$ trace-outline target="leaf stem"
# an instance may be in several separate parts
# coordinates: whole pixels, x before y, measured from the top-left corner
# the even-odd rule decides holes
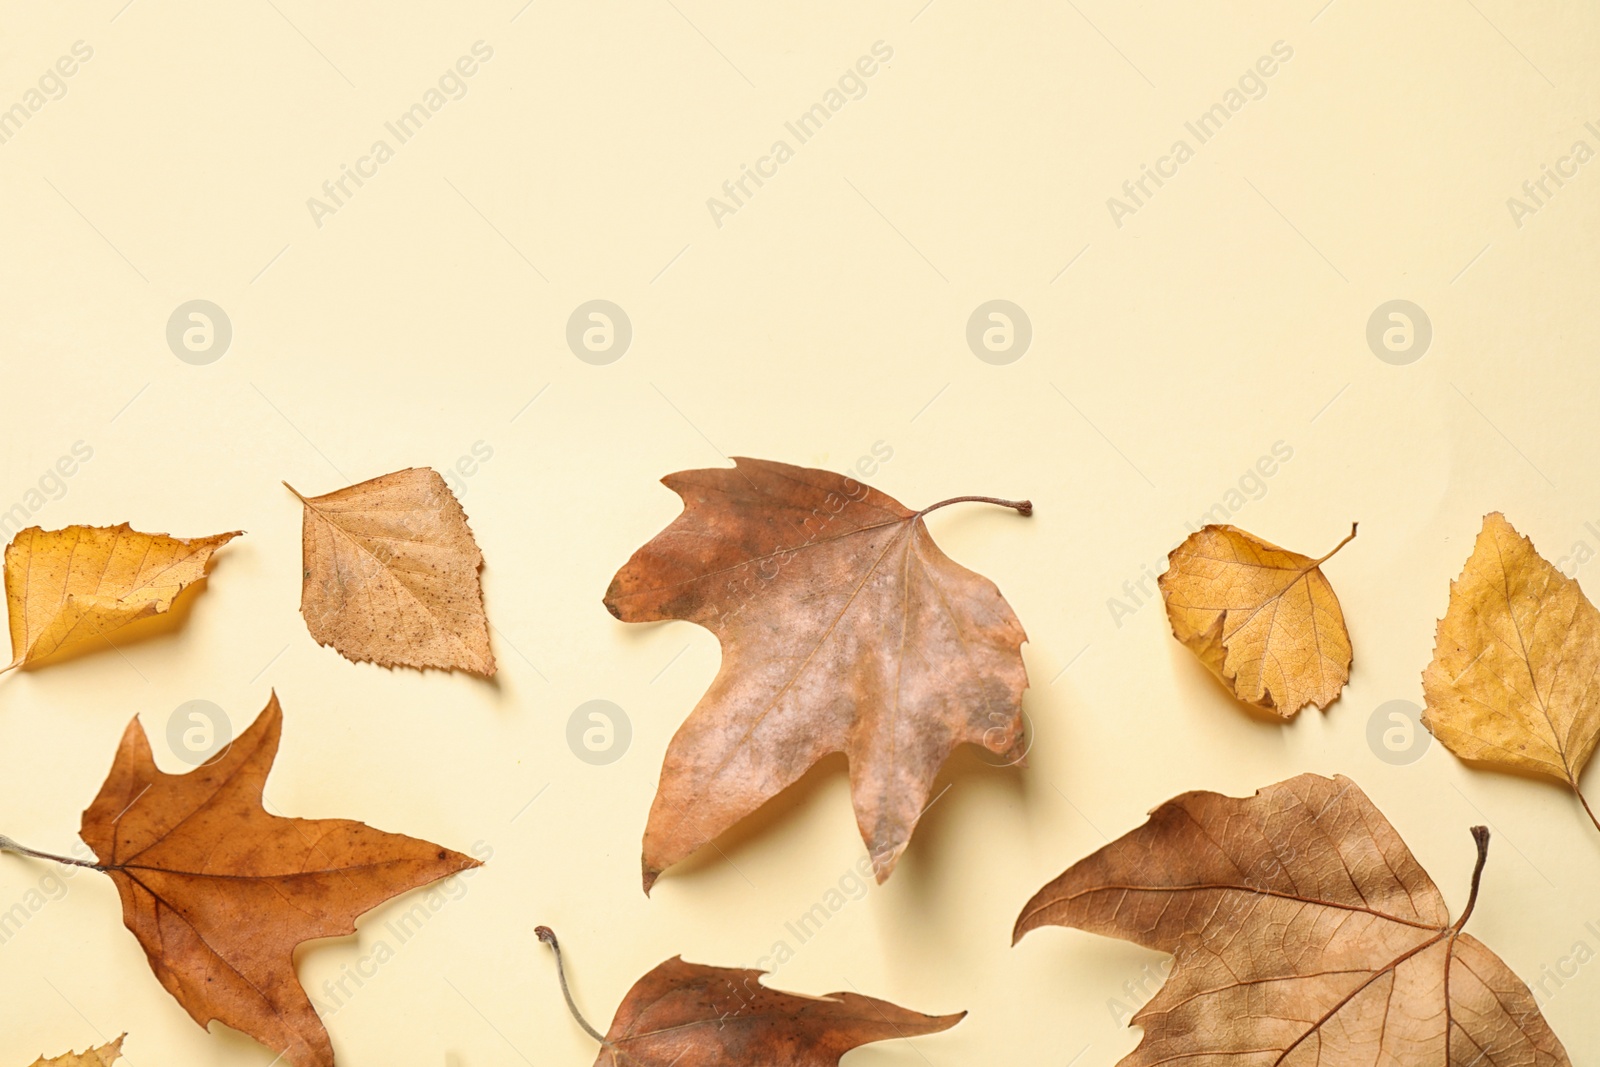
[[[555,956],[560,987],[570,1012],[581,1027],[600,1044],[605,1045],[605,1037],[587,1022],[577,1007],[570,992],[565,974],[559,943],[553,930],[545,926],[538,926],[535,931],[540,941],[549,945]]]
[[[35,858],[48,860],[64,864],[97,870],[102,872],[107,869],[99,864],[73,858],[43,852],[26,847],[3,835],[0,835],[0,852],[11,852]]]
[[[1598,818],[1579,788],[1575,781],[1571,783],[1573,791],[1579,800],[1584,810],[1599,831],[1600,829],[1600,818]]]
[[[1485,866],[1490,835],[1488,827],[1479,825],[1470,828],[1477,847],[1477,858],[1472,877],[1469,898],[1464,911],[1451,929],[1452,936],[1461,932],[1474,909],[1479,891],[1482,873]]]
[[[1347,544],[1356,537],[1358,522],[1352,522],[1351,530],[1349,534],[1336,545],[1326,554],[1316,561],[1315,566],[1319,566],[1328,560]]]
[[[1030,500],[1016,501],[988,496],[974,495],[967,495],[950,498],[926,507],[917,513],[918,517],[924,516],[933,511],[952,504],[967,502],[979,502],[993,504],[1014,509],[1024,516],[1032,515],[1033,506]]]

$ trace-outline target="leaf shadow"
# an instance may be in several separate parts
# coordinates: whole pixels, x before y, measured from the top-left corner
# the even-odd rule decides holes
[[[46,656],[21,665],[17,668],[19,672],[31,672],[42,668],[70,663],[86,657],[121,652],[125,647],[140,645],[176,634],[186,626],[192,615],[196,599],[203,593],[210,577],[209,573],[186,586],[179,592],[168,610],[93,636],[73,641]]]
[[[747,859],[770,836],[776,839],[785,824],[793,822],[800,810],[817,802],[822,795],[848,781],[848,762],[844,753],[836,752],[825,756],[800,776],[797,780],[687,858],[662,872],[658,885],[670,880],[704,877],[708,871],[729,864],[738,872],[741,858]],[[853,818],[849,824],[849,833],[857,834]]]
[[[952,880],[947,876],[971,863],[973,841],[960,839],[973,814],[961,810],[953,801],[960,795],[961,803],[979,811],[1012,812],[1027,802],[1026,765],[1005,765],[997,762],[1000,757],[979,745],[963,744],[947,759],[933,783],[930,800],[890,881],[904,882],[900,890],[912,904],[931,903],[935,893]]]
[[[1286,727],[1293,723],[1295,719],[1287,719],[1270,709],[1260,707],[1239,699],[1225,683],[1180,642],[1174,639],[1168,642],[1169,660],[1174,663],[1174,673],[1185,690],[1201,694],[1206,703],[1213,706],[1227,705],[1247,720],[1263,726]],[[1318,712],[1314,705],[1309,705],[1294,717]]]
[[[1582,787],[1583,771],[1579,775],[1580,782],[1577,790],[1564,780],[1524,768],[1496,762],[1461,756],[1447,749],[1436,736],[1430,743],[1430,748],[1439,747],[1451,758],[1456,759],[1475,774],[1498,775],[1521,780],[1539,788],[1554,789],[1569,799],[1580,823],[1589,822],[1577,793]],[[1596,841],[1596,834],[1584,834],[1591,841]],[[1470,802],[1477,803],[1469,797]]]

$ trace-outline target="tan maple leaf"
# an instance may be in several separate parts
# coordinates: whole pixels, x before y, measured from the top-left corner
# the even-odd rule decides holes
[[[1460,757],[1555,778],[1574,790],[1593,821],[1596,816],[1579,790],[1578,780],[1600,737],[1600,614],[1577,584],[1538,554],[1499,512],[1488,514],[1460,577],[1452,583],[1446,615],[1437,624],[1434,656],[1423,675],[1426,706],[1422,719],[1434,735]]]
[[[1351,646],[1338,599],[1320,567],[1354,537],[1356,530],[1318,560],[1278,547],[1234,526],[1213,524],[1193,534],[1169,554],[1170,568],[1158,578],[1173,632],[1240,700],[1290,718],[1309,703],[1323,709],[1337,697],[1349,677]]]
[[[2,671],[39,660],[71,644],[97,637],[144,618],[167,611],[184,587],[203,578],[212,554],[241,532],[191,539],[136,532],[126,523],[113,527],[72,526],[49,532],[36,527],[21,530],[5,551],[4,570],[13,659]]]
[[[579,1014],[561,968],[560,948],[553,932],[540,926],[537,935],[555,951],[563,994],[575,1019],[602,1047],[593,1067],[836,1067],[845,1052],[868,1043],[924,1035],[949,1029],[965,1017],[965,1012],[941,1016],[925,1015],[873,997],[843,992],[817,997],[772,990],[761,983],[762,970],[695,965],[675,956],[652,969],[631,988],[618,1009],[608,1032],[602,1035]]]
[[[1145,1030],[1139,1045],[1118,1067],[1182,1064],[1206,1067],[1371,1067],[1374,1063],[1411,1067],[1571,1067],[1567,1054],[1546,1023],[1532,994],[1499,957],[1463,929],[1477,902],[1489,831],[1474,827],[1478,855],[1467,906],[1452,924],[1444,899],[1392,826],[1352,781],[1305,774],[1239,799],[1203,791],[1184,794],[1154,809],[1148,822],[1074,865],[1038,893],[1019,915],[1013,940],[1043,925],[1061,925],[1112,936],[1174,955],[1172,974],[1131,1021]]]
[[[441,476],[430,468],[410,468],[310,499],[289,487],[304,505],[302,613],[313,637],[351,660],[394,666],[464,670],[487,677],[495,674],[479,574],[484,562],[460,504]]]
[[[1027,635],[993,582],[953,562],[935,545],[922,519],[935,508],[963,500],[981,500],[1031,512],[1031,504],[965,496],[915,512],[875,489],[836,473],[738,457],[735,468],[683,471],[662,480],[684,500],[684,511],[616,573],[604,600],[611,613],[627,623],[684,618],[714,631],[724,654],[716,680],[670,743],[644,837],[642,870],[647,893],[661,871],[691,854],[792,783],[826,754],[846,753],[857,822],[881,883],[892,871],[925,807],[938,769],[958,745],[973,742],[1020,762],[1022,739],[1021,697],[1028,680],[1019,649]]]
[[[111,1067],[114,1062],[121,1058],[121,1046],[127,1035],[123,1034],[116,1039],[99,1047],[91,1048],[80,1054],[70,1052],[59,1056],[47,1059],[41,1056],[31,1067]]]
[[[157,978],[201,1027],[216,1019],[257,1039],[295,1067],[330,1067],[335,1062],[329,1036],[295,974],[294,951],[304,941],[355,933],[355,918],[388,899],[480,863],[473,859],[425,841],[380,831],[353,820],[283,818],[263,808],[263,788],[278,748],[283,717],[275,694],[254,723],[220,756],[185,774],[166,774],[155,767],[146,735],[136,719],[128,725],[107,780],[83,817],[81,835],[99,860],[94,863],[33,851],[0,836],[0,849],[103,871],[111,877],[121,897],[124,921],[139,941]]]

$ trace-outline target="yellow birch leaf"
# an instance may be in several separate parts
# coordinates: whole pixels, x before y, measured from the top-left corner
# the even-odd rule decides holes
[[[1532,543],[1497,512],[1487,515],[1460,577],[1452,583],[1447,610],[1437,626],[1434,657],[1422,675],[1426,701],[1423,722],[1443,744],[1460,757],[1556,778],[1578,792],[1578,778],[1600,738],[1600,614],[1576,583],[1539,555]]]
[[[99,636],[137,620],[168,611],[183,588],[204,577],[211,555],[241,531],[194,539],[136,532],[126,523],[113,527],[71,526],[55,532],[34,527],[21,531],[6,549],[4,561],[5,584],[14,659],[5,670],[42,659],[68,644]]]
[[[117,1060],[121,1058],[121,1046],[126,1033],[115,1040],[102,1046],[89,1049],[81,1054],[71,1052],[50,1059],[38,1058],[31,1067],[110,1067]]]
[[[1174,634],[1241,700],[1289,718],[1310,703],[1322,710],[1338,696],[1349,677],[1352,649],[1339,602],[1320,566],[1355,536],[1355,531],[1318,560],[1278,547],[1232,525],[1212,524],[1191,535],[1169,554],[1169,568],[1158,580]]]

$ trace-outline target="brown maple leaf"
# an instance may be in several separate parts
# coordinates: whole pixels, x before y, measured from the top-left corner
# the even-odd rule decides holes
[[[1600,822],[1579,789],[1579,777],[1600,739],[1600,614],[1576,583],[1539,555],[1529,539],[1519,534],[1500,513],[1488,514],[1460,577],[1452,583],[1446,615],[1437,624],[1434,656],[1423,675],[1426,706],[1422,720],[1434,735],[1460,757],[1555,778],[1573,790],[1598,829]]]
[[[124,1034],[116,1039],[101,1046],[90,1048],[83,1053],[69,1053],[47,1059],[41,1056],[31,1067],[112,1067],[115,1061],[122,1058],[121,1046],[127,1035]]]
[[[303,941],[355,933],[355,918],[398,894],[480,864],[476,860],[425,841],[380,831],[353,820],[283,818],[263,809],[263,786],[277,751],[283,717],[275,694],[257,720],[220,756],[186,774],[168,775],[155,767],[146,735],[136,719],[126,729],[110,773],[96,799],[83,815],[81,834],[99,860],[94,863],[36,852],[0,836],[0,849],[100,870],[110,875],[121,896],[125,923],[139,940],[158,979],[202,1028],[215,1019],[252,1036],[295,1067],[330,1067],[335,1062],[329,1035],[295,975],[293,953]]]
[[[289,488],[304,505],[302,613],[313,637],[351,660],[421,668],[460,669],[487,677],[495,674],[479,574],[484,561],[459,503],[441,476],[430,468],[410,468],[310,499]]]
[[[1319,567],[1356,536],[1354,523],[1349,536],[1317,560],[1279,547],[1231,525],[1209,525],[1193,534],[1169,554],[1170,568],[1158,578],[1174,636],[1186,645],[1240,700],[1290,718],[1309,703],[1323,709],[1338,696],[1349,676],[1351,647],[1339,601]]]
[[[211,555],[240,531],[193,539],[137,532],[126,523],[113,527],[72,526],[53,532],[34,527],[20,531],[5,552],[4,568],[13,660],[3,671],[47,657],[63,647],[97,637],[144,618],[168,611],[183,588],[203,578]]]
[[[1453,924],[1441,894],[1391,825],[1351,780],[1305,774],[1239,799],[1203,791],[1184,794],[1154,809],[1148,822],[1074,865],[1035,895],[1018,917],[1013,940],[1042,925],[1064,925],[1127,940],[1174,956],[1172,973],[1153,999],[1132,1017],[1145,1036],[1118,1067],[1150,1067],[1181,1062],[1197,1067],[1369,1067],[1374,1064],[1451,1067],[1571,1067],[1567,1054],[1547,1025],[1532,994],[1499,957],[1462,929],[1476,904],[1489,831],[1474,827],[1478,855],[1467,906]]]
[[[763,804],[830,752],[847,754],[856,819],[881,883],[892,871],[923,811],[938,770],[958,744],[974,743],[1021,761],[1021,698],[1028,681],[1019,648],[1027,636],[993,582],[954,563],[933,543],[922,518],[936,508],[967,499],[1002,504],[1029,515],[1031,503],[962,496],[916,512],[848,476],[739,457],[735,468],[684,471],[662,479],[685,503],[677,519],[637,552],[612,580],[604,605],[623,622],[686,619],[713,630],[724,657],[715,681],[670,743],[644,838],[642,867],[646,893],[662,870],[683,859]]]
[[[760,983],[764,971],[692,964],[677,956],[662,963],[636,982],[619,1006],[608,1033],[602,1035],[586,1021],[576,1007],[566,981],[556,935],[547,927],[538,927],[538,937],[555,951],[562,993],[576,1021],[602,1046],[594,1067],[834,1067],[845,1053],[866,1043],[924,1035],[948,1029],[965,1017],[965,1012],[941,1016],[924,1015],[883,1000],[854,993],[836,993],[815,997],[773,990]]]

